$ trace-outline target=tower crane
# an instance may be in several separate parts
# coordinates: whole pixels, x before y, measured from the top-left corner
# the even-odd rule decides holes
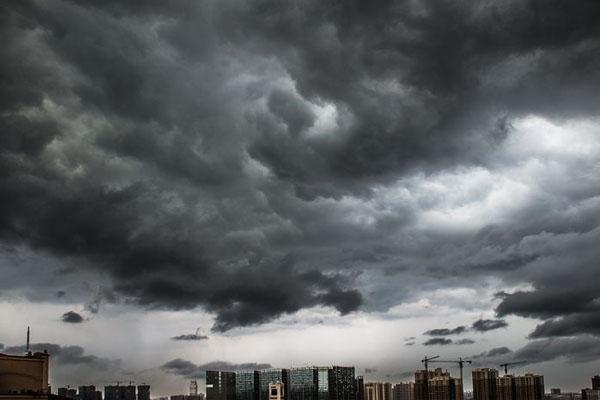
[[[511,362],[500,364],[500,367],[503,367],[505,375],[508,373],[508,367],[510,366],[523,364],[528,362],[526,361],[517,361],[515,362]]]
[[[458,360],[436,360],[432,362],[437,363],[455,363],[459,365],[460,370],[460,374],[461,384],[463,383],[463,370],[464,364],[470,364],[473,362],[470,360],[463,360],[460,356]]]
[[[436,359],[440,357],[439,355],[431,357],[429,357],[426,355],[423,360],[420,361],[423,363],[424,363],[426,373],[428,370],[428,363],[431,361]]]

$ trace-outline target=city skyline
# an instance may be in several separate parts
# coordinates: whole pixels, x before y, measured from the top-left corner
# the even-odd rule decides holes
[[[194,378],[203,386],[206,372],[313,365],[355,365],[365,380],[400,381],[412,375],[427,354],[456,377],[460,366],[440,361],[466,360],[463,386],[471,387],[471,369],[512,363],[515,374],[534,372],[567,391],[579,391],[600,369],[600,151],[600,1],[594,0],[286,0],[4,0],[0,6],[0,194],[0,354],[24,354],[28,325],[33,349],[52,354],[50,380],[58,386],[135,380],[150,383],[157,394],[181,391]],[[458,382],[438,375],[434,388],[443,398]],[[339,371],[339,387],[347,385],[346,375]]]

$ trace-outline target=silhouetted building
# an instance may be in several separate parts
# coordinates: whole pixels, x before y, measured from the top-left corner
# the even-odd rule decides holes
[[[49,394],[48,381],[49,355],[46,353],[37,352],[33,354],[29,353],[24,356],[20,356],[0,354],[0,394],[45,394]]]
[[[480,368],[472,370],[473,396],[474,400],[496,400],[497,396],[497,386],[498,372],[496,369],[486,368]]]
[[[428,391],[428,380],[433,377],[433,371],[425,370],[418,370],[415,372],[414,395],[415,400],[429,400]]]
[[[216,371],[206,371],[206,400],[236,400],[236,377],[234,372]]]
[[[581,393],[581,399],[584,400],[600,400],[600,390],[596,390],[587,388],[588,389],[583,389]]]
[[[514,376],[515,388],[515,400],[544,400],[544,378],[542,375],[530,374],[526,374],[522,376]]]
[[[355,382],[355,386],[356,400],[365,400],[364,385],[364,380],[363,376],[357,376]]]
[[[596,376],[592,377],[592,390],[600,390],[600,375],[594,375]]]
[[[71,399],[77,399],[77,391],[75,388],[65,387],[60,387],[62,388],[58,388],[57,393],[60,397],[61,396]]]
[[[550,390],[550,394],[553,395],[560,395],[561,393],[561,389],[559,388],[551,388]]]
[[[235,383],[236,387],[236,400],[259,400],[259,371],[240,371],[235,373],[236,375],[236,379]]]
[[[355,400],[355,371],[354,367],[334,366],[328,369],[328,380],[329,400]]]
[[[280,369],[272,368],[259,371],[259,400],[269,400],[269,386],[270,384],[279,382],[283,384],[284,389],[288,387],[288,376],[289,370],[285,369]],[[284,390],[283,397],[284,395],[284,400],[287,400],[287,390]],[[209,399],[207,395],[207,400],[214,400],[210,398]]]
[[[401,382],[393,386],[392,400],[414,400],[414,390],[415,390],[413,382],[409,382],[405,383]]]
[[[79,386],[78,389],[78,400],[102,400],[102,392],[97,390],[95,386],[93,385],[89,385],[87,386]]]
[[[143,384],[137,386],[137,400],[150,400],[150,386],[148,385]]]
[[[136,400],[136,387],[130,384],[126,386],[116,385],[110,385],[104,387],[104,400]]]

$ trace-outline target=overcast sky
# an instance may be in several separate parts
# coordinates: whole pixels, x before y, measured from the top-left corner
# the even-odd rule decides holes
[[[513,371],[545,373],[547,386],[579,391],[600,369],[600,9],[600,1],[525,0],[471,1],[464,0],[350,1],[320,0],[40,1],[15,0],[0,4],[0,352],[21,353],[28,324],[36,347],[52,353],[52,386],[131,381],[151,383],[153,396],[186,392],[189,378],[202,379],[205,368],[251,368],[351,364],[369,380],[408,380],[425,354],[446,358],[471,357],[474,366],[498,367],[500,362],[526,360]]]

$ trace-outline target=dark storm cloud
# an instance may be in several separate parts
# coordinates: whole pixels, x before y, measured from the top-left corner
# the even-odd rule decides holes
[[[453,329],[445,328],[434,329],[424,332],[425,335],[434,336],[443,336],[459,334],[463,333],[467,331],[467,328],[464,326],[459,326]]]
[[[462,339],[455,341],[455,344],[462,345],[467,345],[477,343],[474,340],[467,338],[463,339]]]
[[[597,243],[584,236],[599,225],[594,182],[579,186],[573,178],[564,185],[539,183],[545,193],[557,193],[556,198],[522,211],[505,225],[490,226],[471,237],[447,234],[413,235],[401,231],[416,220],[414,203],[425,208],[439,200],[404,187],[415,199],[386,210],[376,204],[377,218],[362,215],[361,202],[372,201],[377,184],[384,186],[417,172],[429,176],[447,167],[478,166],[502,169],[506,160],[493,152],[513,134],[512,119],[533,113],[553,117],[584,117],[597,114],[600,76],[597,57],[600,4],[589,0],[570,8],[559,1],[508,1],[483,3],[441,1],[305,2],[301,5],[284,1],[152,2],[141,5],[131,2],[7,2],[0,12],[3,42],[0,71],[0,241],[26,247],[30,252],[78,262],[73,279],[84,269],[106,276],[112,286],[98,296],[93,290],[83,302],[89,313],[99,312],[102,303],[121,300],[150,308],[191,309],[199,306],[215,314],[215,331],[260,324],[307,307],[330,306],[343,315],[367,306],[386,308],[423,287],[444,286],[448,280],[467,276],[471,284],[496,274],[510,284],[531,283],[535,291],[506,294],[498,307],[498,314],[554,318],[593,311],[593,259],[572,258],[570,268],[558,268],[563,261],[540,243],[570,232],[580,234],[564,254],[591,254]],[[394,290],[385,293],[356,285],[361,271],[368,279],[383,271]],[[558,293],[567,269],[573,284]],[[567,211],[553,204],[587,204]],[[592,332],[577,319],[578,333]],[[586,169],[575,163],[568,171]],[[482,322],[479,331],[495,325]]]
[[[195,364],[187,360],[176,358],[162,365],[160,369],[172,374],[181,376],[189,379],[204,378],[206,371],[211,370],[227,371],[250,370],[257,370],[271,368],[271,364],[259,363],[250,363],[234,364],[222,361],[215,361],[200,365]]]
[[[472,325],[472,330],[479,332],[485,332],[502,328],[507,327],[508,323],[504,320],[500,319],[490,320],[492,319],[482,319],[475,321]]]
[[[454,342],[450,339],[446,338],[432,338],[423,343],[423,345],[427,346],[438,345],[448,345],[453,343]]]
[[[79,313],[72,311],[68,311],[62,315],[61,320],[66,323],[80,323],[84,321],[84,319]]]

